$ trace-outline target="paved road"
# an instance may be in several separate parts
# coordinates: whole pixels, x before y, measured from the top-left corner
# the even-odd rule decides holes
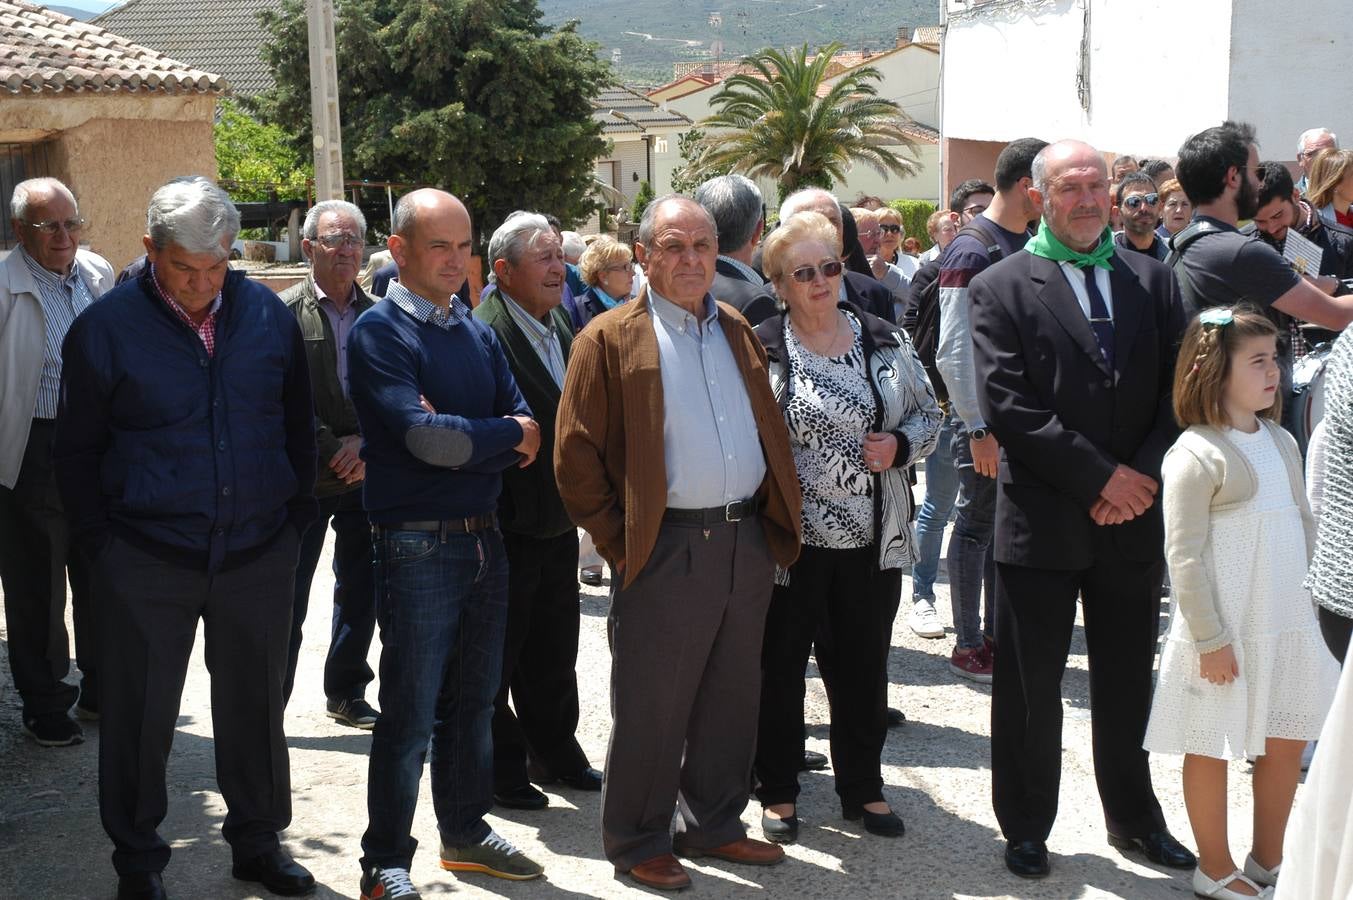
[[[988,741],[989,689],[950,676],[945,662],[953,639],[923,640],[912,634],[899,614],[890,664],[890,703],[905,710],[910,724],[890,734],[885,753],[885,790],[909,828],[898,841],[873,837],[840,818],[829,772],[806,775],[799,809],[806,826],[784,865],[762,871],[721,864],[693,866],[694,897],[829,898],[1177,898],[1191,895],[1188,878],[1130,860],[1106,846],[1090,762],[1086,662],[1079,628],[1065,683],[1065,755],[1061,812],[1050,841],[1055,871],[1045,882],[1023,882],[1007,874],[1001,862],[1002,844],[990,806]],[[5,664],[0,680],[0,895],[33,898],[112,898],[115,882],[96,806],[97,725],[87,727],[87,743],[74,748],[40,749],[21,735],[19,705]],[[287,718],[293,777],[294,819],[284,842],[320,881],[319,898],[357,898],[359,841],[364,829],[368,734],[341,727],[323,715],[321,676],[328,622],[318,614],[309,622],[297,685]],[[481,876],[458,878],[436,867],[436,831],[426,776],[414,831],[423,844],[411,873],[426,895],[503,896],[529,898],[636,897],[646,893],[615,879],[600,850],[598,794],[551,793],[549,810],[536,813],[504,811],[491,819],[493,826],[546,866],[546,880],[515,884]],[[230,877],[229,852],[218,831],[225,812],[215,783],[207,676],[198,639],[169,768],[170,812],[161,830],[175,849],[165,881],[172,897],[231,900],[261,895]],[[609,733],[604,592],[596,588],[585,593],[579,673],[583,693],[581,743],[600,767]],[[1155,760],[1156,787],[1174,833],[1192,843],[1179,790],[1177,759]],[[1246,767],[1232,766],[1233,842],[1241,855],[1248,849],[1250,807]],[[810,669],[808,712],[811,747],[826,752],[826,702],[820,681]],[[313,588],[317,599],[332,589],[327,554]],[[949,625],[947,588],[941,583],[940,617]],[[761,810],[753,801],[744,817],[754,831]],[[318,599],[311,603],[312,616],[327,608]]]

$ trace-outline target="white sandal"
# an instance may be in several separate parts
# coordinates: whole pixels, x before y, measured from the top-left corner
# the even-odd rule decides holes
[[[1262,886],[1276,886],[1281,866],[1281,862],[1271,869],[1267,869],[1258,864],[1251,854],[1247,856],[1244,866],[1244,874],[1252,881]]]
[[[1256,896],[1262,900],[1271,900],[1274,890],[1270,887],[1261,887],[1239,870],[1235,871],[1221,880],[1213,880],[1204,873],[1200,867],[1194,869],[1192,884],[1195,895],[1206,900],[1253,900]],[[1245,883],[1256,891],[1255,895],[1241,893],[1231,889],[1227,886],[1237,881]]]

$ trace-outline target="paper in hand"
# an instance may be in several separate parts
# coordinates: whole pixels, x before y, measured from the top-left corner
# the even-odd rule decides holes
[[[1293,266],[1299,274],[1314,277],[1320,274],[1323,255],[1323,249],[1297,232],[1294,228],[1289,228],[1285,239],[1283,255]]]

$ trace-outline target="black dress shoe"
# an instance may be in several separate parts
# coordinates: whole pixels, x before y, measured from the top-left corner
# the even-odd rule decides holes
[[[119,876],[117,900],[167,900],[167,895],[163,886],[161,874],[157,872],[146,872]]]
[[[501,790],[494,790],[494,800],[497,805],[504,808],[523,810],[538,810],[545,809],[548,805],[548,798],[545,794],[529,784],[524,784],[517,787]]]
[[[595,768],[587,767],[578,772],[566,775],[560,775],[555,778],[557,782],[573,789],[591,792],[598,792],[602,790],[603,784],[603,773]]]
[[[815,751],[805,750],[804,752],[801,771],[816,771],[825,769],[828,763],[828,759],[826,755]]]
[[[774,843],[793,843],[798,839],[800,823],[796,815],[792,815],[784,818],[774,818],[763,812],[761,819],[761,826],[765,839]]]
[[[310,872],[292,859],[288,853],[280,847],[250,859],[235,862],[232,869],[232,876],[241,881],[259,882],[272,893],[288,896],[307,894],[315,890],[315,880]]]
[[[890,729],[904,726],[907,720],[905,714],[899,709],[889,707],[887,710],[887,725]]]
[[[1008,870],[1019,877],[1028,878],[1044,878],[1050,873],[1050,866],[1046,842],[1026,840],[1023,841],[1008,841],[1005,853],[1005,863]]]
[[[1110,845],[1120,850],[1141,852],[1151,861],[1167,867],[1185,869],[1195,868],[1197,864],[1196,856],[1185,847],[1166,830],[1151,833],[1144,837],[1128,838],[1109,833],[1108,840]]]
[[[862,805],[858,806],[842,803],[842,816],[848,821],[861,821],[865,830],[874,835],[886,837],[901,837],[905,832],[904,822],[894,813],[890,811],[886,813],[875,813],[864,809]]]

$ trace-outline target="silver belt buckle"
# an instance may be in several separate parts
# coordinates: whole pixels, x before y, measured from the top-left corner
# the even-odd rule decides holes
[[[740,511],[735,515],[734,508],[740,506],[745,501],[732,501],[725,505],[724,513],[725,521],[732,523],[740,522],[743,517]]]

